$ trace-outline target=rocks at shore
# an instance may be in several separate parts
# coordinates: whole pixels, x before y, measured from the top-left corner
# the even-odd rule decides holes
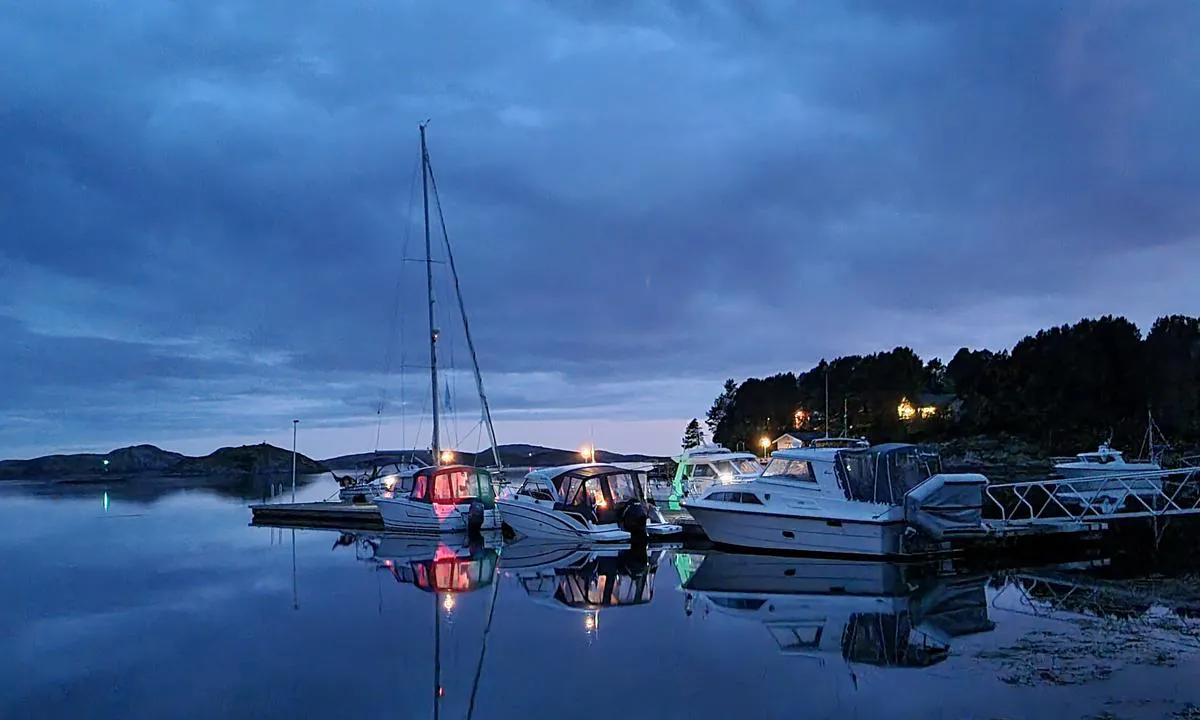
[[[1046,476],[1052,471],[1052,462],[1037,445],[1013,437],[1003,436],[994,437],[978,436],[952,440],[939,444],[943,469],[948,472],[973,472],[982,474],[993,480],[1026,477]]]
[[[80,481],[107,479],[130,479],[142,476],[151,476],[160,478],[214,475],[254,475],[291,473],[292,451],[262,443],[255,445],[222,448],[204,457],[192,457],[158,448],[152,445],[140,445],[117,449],[105,454],[92,453],[48,456],[24,460],[0,461],[0,480],[63,480]],[[327,472],[326,466],[298,453],[296,458],[298,474],[313,474]]]

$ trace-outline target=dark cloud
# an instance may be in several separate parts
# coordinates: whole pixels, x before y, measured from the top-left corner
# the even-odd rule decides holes
[[[5,447],[97,443],[119,424],[132,441],[147,429],[237,434],[275,425],[301,410],[334,426],[370,421],[388,368],[425,363],[419,188],[415,185],[416,123],[428,118],[435,170],[482,364],[497,410],[521,417],[700,414],[723,377],[804,367],[821,357],[908,343],[927,353],[950,353],[957,344],[1007,345],[1023,332],[1082,313],[1126,312],[1142,323],[1163,312],[1193,311],[1187,282],[1147,274],[1121,280],[1127,299],[1114,297],[1112,273],[1120,268],[1195,265],[1200,175],[1192,129],[1200,118],[1200,91],[1192,80],[1200,9],[1186,2],[956,3],[856,1],[793,6],[759,2],[530,2],[501,5],[291,1],[87,4],[57,0],[0,10],[0,38],[13,60],[0,69],[0,219],[0,329],[14,350],[0,354],[0,373],[17,388],[0,398]],[[467,367],[450,287],[442,277],[437,291],[446,362]],[[407,380],[419,397],[419,368]]]

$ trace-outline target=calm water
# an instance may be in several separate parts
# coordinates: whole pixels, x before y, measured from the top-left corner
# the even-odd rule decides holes
[[[249,527],[247,501],[200,490],[133,501],[82,488],[73,496],[0,493],[0,546],[7,577],[0,603],[0,718],[433,717],[435,689],[440,684],[439,718],[457,718],[479,718],[753,718],[799,717],[980,718],[1191,717],[1188,703],[1200,704],[1200,624],[1159,607],[1126,609],[1124,618],[1096,617],[1099,601],[1089,589],[1059,582],[1063,569],[937,579],[932,569],[678,551],[601,556],[521,542],[500,549]],[[323,499],[334,487],[322,482],[302,489],[303,499]]]

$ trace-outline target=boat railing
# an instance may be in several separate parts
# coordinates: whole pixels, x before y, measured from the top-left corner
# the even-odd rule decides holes
[[[1076,478],[1051,479],[989,484],[985,491],[986,503],[998,516],[1000,522],[1009,525],[1017,525],[1074,522],[1085,523],[1126,518],[1175,516],[1200,514],[1200,467],[1186,467],[1172,470],[1154,470],[1125,473],[1108,473]]]

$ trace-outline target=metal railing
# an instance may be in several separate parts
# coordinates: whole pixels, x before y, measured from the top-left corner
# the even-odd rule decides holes
[[[1186,467],[1170,470],[1155,470],[1117,475],[1107,474],[1076,478],[1052,479],[990,484],[985,491],[988,504],[999,513],[999,522],[1011,525],[1049,523],[1110,521],[1115,519],[1159,517],[1200,514],[1200,467]]]

